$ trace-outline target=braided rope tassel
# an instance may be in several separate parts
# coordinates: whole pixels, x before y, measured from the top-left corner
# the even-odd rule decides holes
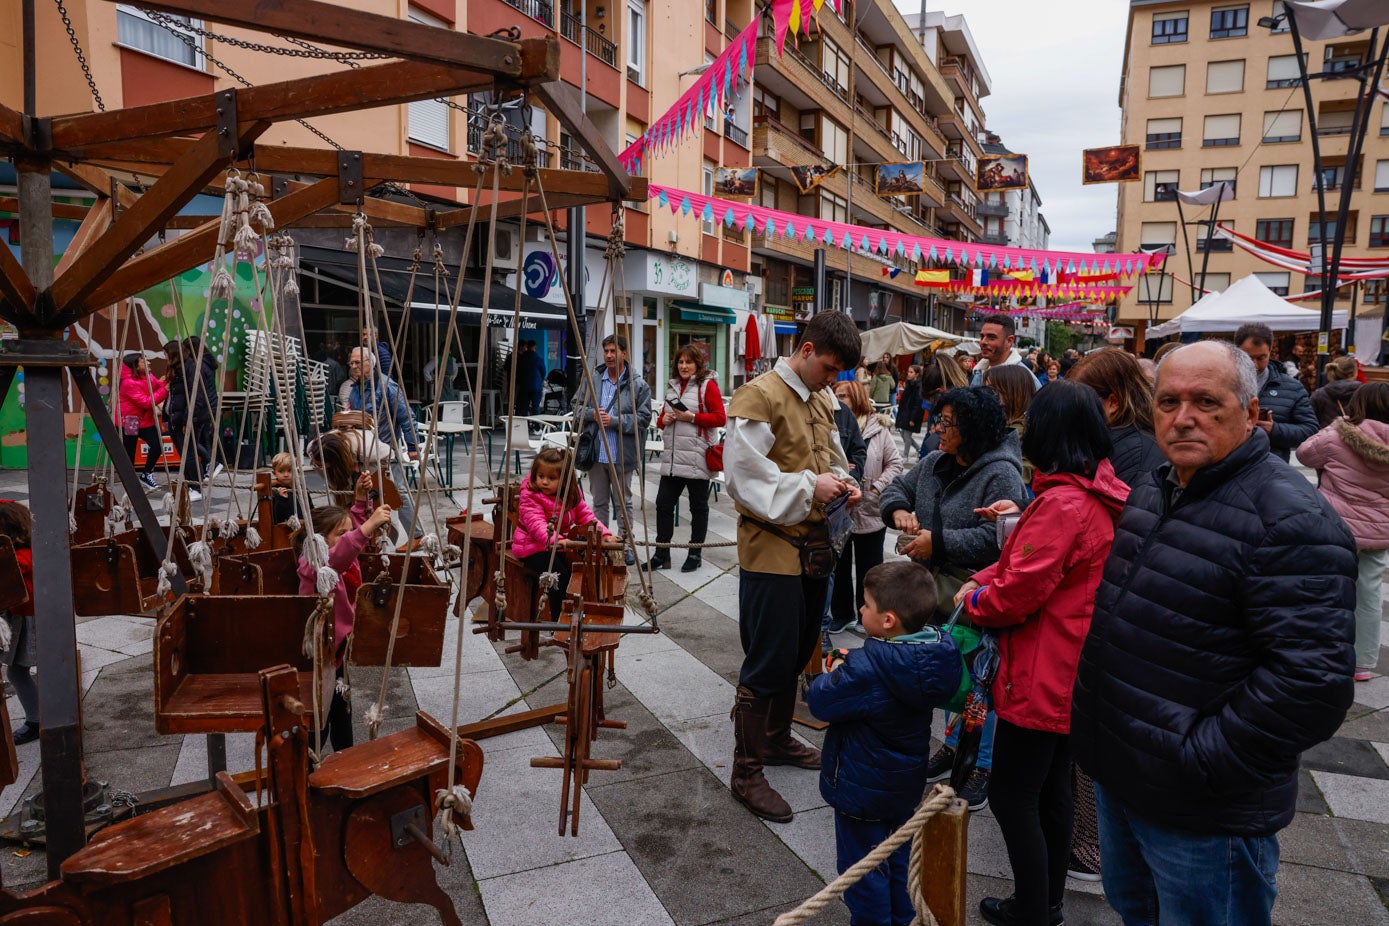
[[[436,790],[434,803],[436,811],[435,840],[444,853],[446,858],[451,860],[453,844],[456,840],[461,848],[461,830],[454,817],[455,813],[466,816],[472,812],[472,793],[461,783],[448,788]]]

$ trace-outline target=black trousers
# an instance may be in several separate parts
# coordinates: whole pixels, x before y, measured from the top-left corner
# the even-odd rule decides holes
[[[548,600],[551,620],[558,621],[561,614],[563,599],[569,584],[572,572],[571,564],[562,551],[554,554],[554,570],[559,575],[559,584],[550,594]],[[523,558],[521,561],[532,574],[537,582],[540,574],[550,569],[550,551],[543,551]],[[543,615],[537,615],[537,620],[543,619]]]
[[[814,651],[818,638],[828,590],[828,578],[818,579],[745,571],[739,574],[739,613],[740,637],[745,657],[738,682],[759,697],[768,697],[794,686]]]
[[[155,470],[158,459],[162,453],[162,444],[158,428],[154,426],[140,427],[138,435],[123,434],[123,444],[128,457],[133,462],[135,458],[139,441],[144,441],[147,446],[147,458],[142,468],[143,474],[150,474]]]
[[[886,527],[873,533],[852,533],[837,563],[831,600],[831,613],[836,624],[857,619],[859,609],[864,604],[863,585],[864,577],[869,569],[882,563],[884,559],[884,544]]]
[[[354,746],[351,705],[335,685],[328,710],[324,730],[322,737],[328,740],[334,752],[339,752]],[[342,680],[344,673],[343,667],[339,666],[336,671],[336,678]]]
[[[657,514],[657,543],[669,543],[673,536],[676,507],[681,493],[688,489],[691,512],[691,543],[702,543],[706,540],[709,508],[709,480],[661,475],[656,502]]]
[[[1014,879],[1014,897],[1019,926],[1047,926],[1049,907],[1062,903],[1070,852],[1073,800],[1069,735],[1027,729],[998,718],[995,734],[989,796],[994,815],[1004,838]]]
[[[187,452],[182,461],[182,470],[185,480],[192,483],[201,483],[203,479],[203,470],[211,458],[211,444],[214,431],[210,422],[191,425],[193,433],[189,436]],[[185,431],[190,425],[171,426],[171,436],[178,453],[184,453],[184,443]]]

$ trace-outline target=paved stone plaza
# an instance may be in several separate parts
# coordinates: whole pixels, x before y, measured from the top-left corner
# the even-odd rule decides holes
[[[466,923],[506,926],[770,924],[775,915],[815,892],[834,872],[833,814],[819,796],[816,772],[771,767],[767,775],[797,811],[790,825],[764,824],[734,802],[727,789],[734,742],[729,713],[741,657],[737,621],[737,568],[734,548],[707,550],[702,570],[683,575],[676,566],[655,576],[661,634],[627,636],[618,651],[615,686],[606,693],[609,716],[628,722],[626,731],[602,731],[593,754],[623,760],[620,772],[595,772],[584,794],[579,838],[557,836],[560,773],[529,767],[531,756],[557,755],[556,728],[524,730],[482,742],[487,761],[463,855],[438,875]],[[1304,755],[1298,815],[1282,836],[1276,924],[1389,924],[1389,662],[1382,648],[1378,678],[1356,686],[1357,701],[1337,737]],[[84,746],[90,773],[117,788],[138,792],[206,776],[204,739],[161,735],[153,730],[152,619],[109,615],[78,624],[84,701]],[[464,639],[459,723],[559,702],[565,698],[563,657],[553,648],[529,664],[471,633]],[[448,722],[455,690],[452,655],[459,622],[450,618],[444,667],[393,670],[385,733],[408,726],[419,707]],[[1010,891],[1007,860],[996,825],[986,809],[970,819],[970,900]],[[372,899],[334,922],[365,924],[438,922],[434,911]],[[1065,909],[1070,926],[1119,923],[1094,886],[1071,881]],[[45,877],[42,851],[22,857],[8,845],[0,850],[0,871],[9,890],[31,886]],[[37,789],[38,743],[20,746],[21,781],[0,795],[0,815]],[[366,739],[361,717],[381,682],[374,670],[353,673],[359,742]],[[734,537],[732,506],[725,492],[711,510],[710,542]],[[228,737],[231,771],[254,768],[251,735]],[[0,496],[27,498],[23,473],[0,472]],[[846,924],[848,911],[837,905],[817,922]],[[675,540],[688,536],[687,502]],[[23,721],[16,699],[9,699],[11,717]],[[844,633],[838,644],[856,646],[859,638]],[[655,479],[647,483],[647,499],[655,498]],[[654,535],[654,502],[646,515]],[[1389,622],[1380,640],[1389,645]]]

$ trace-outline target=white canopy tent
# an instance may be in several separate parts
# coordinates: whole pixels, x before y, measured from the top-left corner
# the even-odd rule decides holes
[[[875,360],[885,353],[894,356],[911,354],[929,347],[935,342],[944,341],[953,346],[967,339],[933,327],[897,322],[861,333],[863,357]]]
[[[1209,293],[1180,315],[1147,330],[1146,339],[1152,339],[1193,332],[1234,332],[1245,323],[1263,323],[1275,331],[1316,331],[1320,325],[1320,311],[1292,305],[1268,289],[1257,277],[1250,275],[1238,281],[1221,293]],[[1347,313],[1342,310],[1333,313],[1332,328],[1343,329],[1347,326]]]

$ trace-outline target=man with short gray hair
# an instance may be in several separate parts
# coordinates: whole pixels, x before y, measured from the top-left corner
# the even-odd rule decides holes
[[[1212,925],[1269,924],[1279,855],[1276,833],[1294,818],[1300,753],[1334,734],[1352,702],[1356,549],[1347,527],[1305,477],[1269,453],[1269,435],[1259,427],[1258,376],[1251,359],[1229,342],[1208,341],[1177,348],[1159,363],[1154,402],[1155,438],[1168,462],[1137,480],[1120,519],[1100,587],[1075,686],[1071,731],[1075,760],[1095,781],[1105,895],[1127,925],[1170,923]]]

